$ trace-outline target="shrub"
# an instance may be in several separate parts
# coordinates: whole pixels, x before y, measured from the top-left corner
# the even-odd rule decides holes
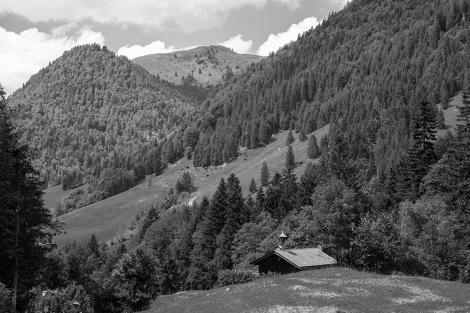
[[[39,288],[33,290],[34,297],[30,305],[31,312],[65,313],[93,313],[94,311],[92,301],[90,297],[81,285],[72,284],[64,288],[49,290],[42,290]]]
[[[192,193],[195,189],[194,185],[193,178],[190,173],[186,172],[185,172],[180,179],[178,179],[175,186],[177,194],[184,192]]]
[[[255,273],[251,271],[241,270],[223,270],[218,273],[218,278],[216,283],[216,287],[220,287],[229,285],[246,283],[252,281],[257,278],[258,278],[258,274]]]

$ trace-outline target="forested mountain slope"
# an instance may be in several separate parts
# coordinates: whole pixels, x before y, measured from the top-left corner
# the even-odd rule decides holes
[[[66,188],[82,183],[85,177],[91,175],[97,178],[109,169],[105,177],[124,175],[123,173],[109,173],[117,169],[128,171],[138,179],[147,172],[155,172],[153,159],[159,158],[160,152],[156,146],[168,136],[177,132],[179,128],[197,116],[196,106],[168,85],[124,57],[118,57],[106,48],[95,45],[86,45],[73,48],[32,77],[27,83],[8,98],[9,106],[14,109],[14,123],[20,134],[22,142],[37,150],[38,154],[35,164],[42,174],[45,181],[54,184],[60,183],[61,179],[67,176]]]
[[[152,74],[175,84],[182,84],[188,80],[191,82],[205,86],[218,84],[224,79],[236,74],[240,74],[242,70],[252,63],[260,61],[263,57],[255,55],[243,54],[238,54],[228,48],[221,46],[202,46],[193,49],[168,53],[153,54],[139,57],[131,60],[140,65]]]
[[[343,11],[333,14],[318,27],[306,33],[297,40],[270,57],[250,67],[246,73],[228,82],[205,102],[206,116],[197,123],[201,135],[194,154],[195,165],[221,164],[234,158],[238,144],[252,148],[266,144],[273,133],[291,127],[307,133],[329,123],[339,124],[335,127],[344,137],[344,154],[350,159],[361,159],[370,164],[370,170],[383,178],[389,177],[390,169],[396,165],[405,153],[411,133],[412,116],[422,100],[428,100],[432,103],[447,102],[449,97],[461,90],[465,63],[465,48],[469,43],[470,31],[468,25],[470,2],[466,0],[423,0],[409,1],[387,0],[356,0],[347,5]]]

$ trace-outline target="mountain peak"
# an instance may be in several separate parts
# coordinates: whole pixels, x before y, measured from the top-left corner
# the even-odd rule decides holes
[[[190,49],[168,53],[161,53],[146,55],[131,60],[141,66],[152,74],[170,82],[177,84],[182,84],[185,78],[191,77],[201,85],[214,85],[220,83],[224,78],[227,72],[230,71],[236,75],[242,72],[242,70],[251,64],[259,62],[263,57],[255,55],[245,54],[238,54],[231,49],[220,45],[212,45],[208,46],[201,46]]]

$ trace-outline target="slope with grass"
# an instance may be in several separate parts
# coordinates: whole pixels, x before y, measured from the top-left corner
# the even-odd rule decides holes
[[[56,242],[63,243],[67,241],[88,238],[94,233],[98,239],[103,242],[111,240],[116,237],[125,237],[133,218],[142,211],[151,207],[155,202],[164,198],[175,184],[177,179],[186,171],[190,172],[193,177],[197,190],[189,196],[190,201],[200,201],[203,196],[209,196],[214,193],[221,178],[227,178],[232,172],[239,178],[245,195],[249,194],[248,188],[252,178],[254,177],[258,186],[260,182],[259,178],[262,164],[266,162],[272,175],[276,172],[280,172],[284,169],[287,150],[285,143],[287,132],[281,132],[273,138],[272,142],[265,147],[247,151],[231,163],[216,167],[212,166],[206,169],[194,167],[191,160],[181,160],[168,168],[165,172],[157,177],[152,177],[151,187],[146,182],[127,191],[104,200],[63,215],[58,218],[64,223],[64,229],[66,233],[56,238]],[[297,140],[292,145],[298,166],[295,171],[298,176],[303,173],[308,158],[306,154],[307,142],[301,142]],[[328,125],[314,132],[318,140],[328,133]]]
[[[418,313],[470,312],[470,286],[461,283],[439,281],[420,277],[398,276],[387,276],[357,271],[344,268],[331,268],[319,270],[303,272],[282,276],[263,278],[247,284],[229,286],[207,291],[190,291],[164,296],[159,296],[147,312],[184,313],[240,312],[249,313],[341,313],[383,312],[406,313]]]
[[[188,50],[169,53],[163,53],[147,55],[133,59],[133,62],[140,65],[150,73],[175,84],[181,84],[183,79],[189,76],[194,77],[195,81],[202,85],[214,85],[222,81],[223,77],[226,73],[229,67],[234,74],[238,74],[245,68],[252,63],[260,61],[263,57],[255,55],[245,54],[238,54],[226,47],[215,45],[217,46],[203,46]]]
[[[66,198],[71,194],[78,189],[83,188],[83,186],[80,186],[76,188],[70,189],[64,191],[61,185],[57,185],[46,189],[44,192],[43,198],[44,202],[44,206],[50,210],[53,215],[55,215],[57,207],[61,202],[62,200]]]
[[[59,244],[66,241],[87,238],[95,233],[100,241],[109,241],[116,237],[125,237],[133,218],[140,212],[151,207],[155,202],[164,198],[175,184],[177,179],[186,171],[192,174],[197,190],[189,196],[189,202],[200,201],[203,196],[209,196],[214,193],[221,178],[227,178],[232,172],[239,178],[244,195],[249,195],[249,185],[253,177],[259,187],[261,167],[263,162],[267,163],[271,175],[284,169],[287,149],[285,144],[287,131],[283,131],[273,137],[272,142],[265,147],[246,151],[233,162],[220,166],[212,166],[206,169],[194,167],[191,160],[181,160],[175,164],[169,166],[162,175],[152,178],[152,185],[148,186],[147,181],[125,192],[59,217],[59,221],[64,221],[66,233],[56,239]],[[295,157],[298,165],[295,171],[298,177],[303,173],[306,163],[313,160],[309,160],[306,154],[307,142],[300,142],[296,136],[296,140],[292,145]],[[462,100],[461,93],[450,100],[449,107],[444,111],[445,121],[450,130],[455,129],[457,112],[457,107],[461,105]],[[329,125],[314,132],[318,141],[328,133]],[[441,135],[446,131],[440,131]]]

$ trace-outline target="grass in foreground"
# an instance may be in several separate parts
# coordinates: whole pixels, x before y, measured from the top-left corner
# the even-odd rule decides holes
[[[148,313],[180,313],[184,312],[193,313],[229,313],[233,312],[254,313],[298,313],[303,312],[314,313],[373,312],[418,313],[470,313],[470,285],[452,282],[439,281],[420,277],[398,276],[388,276],[364,272],[343,268],[330,268],[261,279],[247,284],[230,286],[206,291],[188,291],[166,296],[161,296],[156,299]]]

